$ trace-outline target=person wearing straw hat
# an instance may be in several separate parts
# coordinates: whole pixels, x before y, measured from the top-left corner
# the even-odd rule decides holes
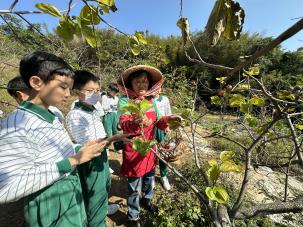
[[[124,133],[130,134],[134,138],[144,138],[148,141],[153,140],[155,127],[156,127],[164,131],[168,126],[169,121],[179,119],[179,117],[173,116],[165,116],[161,117],[160,113],[155,103],[154,97],[158,95],[163,82],[163,75],[159,70],[153,67],[145,65],[139,65],[128,68],[123,72],[118,80],[118,86],[120,91],[123,96],[119,99],[118,110],[119,124]],[[128,184],[127,204],[128,208],[128,218],[132,226],[140,226],[139,216],[140,212],[140,195],[142,192],[142,206],[148,211],[153,212],[155,209],[151,202],[154,194],[152,184],[154,180],[155,171],[155,167],[157,163],[157,158],[153,151],[156,151],[156,145],[144,156],[132,149],[132,143],[126,143],[123,147],[123,160],[121,168],[121,175],[127,176]],[[141,101],[145,99],[155,106],[145,113],[143,117],[140,118],[132,113],[126,113],[121,111],[121,107],[127,106],[128,99],[137,102]]]

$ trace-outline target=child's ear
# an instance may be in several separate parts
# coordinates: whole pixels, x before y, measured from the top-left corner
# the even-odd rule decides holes
[[[40,91],[44,84],[45,84],[41,78],[37,76],[32,76],[31,78],[30,76],[29,83],[31,87],[32,88],[36,91]]]

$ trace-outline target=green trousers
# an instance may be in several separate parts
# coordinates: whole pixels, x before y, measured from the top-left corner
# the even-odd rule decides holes
[[[103,125],[106,133],[108,137],[110,137],[114,135],[118,134],[118,128],[117,130],[118,124],[117,113],[115,112],[109,112],[111,113],[106,113],[104,117],[103,118]]]
[[[74,226],[81,227],[86,226],[87,221],[85,211],[82,195],[82,192],[78,174],[77,171],[73,171],[71,174],[62,178],[51,185],[29,196],[25,200],[25,204],[24,209],[26,226],[35,227],[55,227],[65,227]]]
[[[88,162],[81,164],[78,168],[81,183],[84,202],[87,216],[88,226],[91,227],[105,227],[106,217],[107,213],[108,199],[108,194],[110,189],[111,179],[109,173],[109,167],[107,155],[107,152],[104,150],[101,155],[95,158]]]
[[[155,128],[155,136],[158,142],[161,142],[165,141],[166,137],[166,135],[165,131],[161,130],[157,128]],[[163,177],[168,175],[169,171],[169,170],[166,164],[160,160],[159,160],[160,176]]]

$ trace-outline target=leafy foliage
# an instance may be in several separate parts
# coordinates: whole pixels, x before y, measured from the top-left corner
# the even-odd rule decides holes
[[[243,167],[235,163],[232,159],[234,157],[235,153],[232,151],[224,151],[220,153],[220,159],[221,163],[220,164],[214,159],[208,161],[208,163],[210,167],[206,172],[206,174],[212,183],[214,187],[206,187],[205,192],[209,199],[213,200],[219,203],[224,204],[228,202],[229,198],[229,196],[225,189],[221,186],[217,185],[217,181],[219,177],[222,172],[241,172]]]
[[[138,152],[143,156],[147,155],[148,153],[155,144],[157,144],[157,141],[155,140],[147,141],[143,138],[137,138],[133,140],[132,144],[132,148]]]

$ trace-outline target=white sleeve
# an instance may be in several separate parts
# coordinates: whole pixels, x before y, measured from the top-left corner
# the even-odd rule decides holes
[[[164,95],[165,102],[165,106],[164,104],[165,110],[165,116],[171,116],[172,115],[170,103],[169,99],[165,96]]]
[[[67,129],[72,138],[73,142],[80,144],[85,144],[88,140],[89,142],[89,138],[86,132],[87,128],[88,127],[84,124],[87,122],[80,114],[75,111],[70,111],[72,112],[69,112],[66,118],[66,123]]]
[[[38,151],[47,153],[48,151],[43,151],[43,148],[32,142],[30,140],[27,136],[20,133],[15,133],[11,132],[1,136],[0,143],[1,150],[0,151],[0,203],[5,203],[14,201],[38,191],[50,185],[64,174],[73,170],[68,159],[64,159],[58,162],[42,163],[36,161],[35,153]]]
[[[103,95],[102,98],[102,105],[104,112],[107,112],[111,110],[110,104],[111,106],[111,104],[108,99],[106,95]]]

